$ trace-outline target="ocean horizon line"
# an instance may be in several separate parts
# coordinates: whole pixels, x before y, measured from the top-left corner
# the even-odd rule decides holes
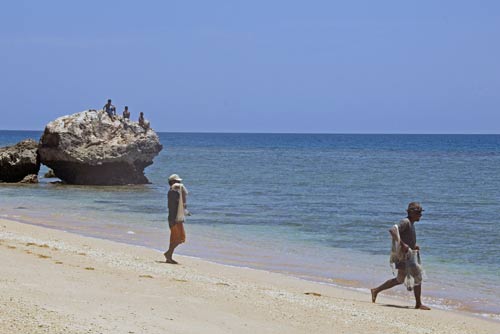
[[[388,135],[401,136],[399,135],[418,136],[424,135],[429,136],[447,136],[451,135],[464,136],[498,136],[500,133],[443,133],[434,132],[424,133],[384,132],[253,132],[217,131],[166,131],[154,130],[158,133],[171,134],[233,134],[238,135],[242,134],[251,135],[319,135]],[[42,132],[45,130],[21,129],[0,129],[0,131],[9,132]]]

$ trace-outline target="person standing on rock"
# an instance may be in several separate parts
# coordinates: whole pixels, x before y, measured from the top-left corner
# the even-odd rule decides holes
[[[147,131],[149,129],[150,125],[149,121],[145,120],[143,111],[142,113],[141,111],[140,114],[138,121],[139,124],[143,129]]]
[[[103,109],[108,115],[111,119],[115,118],[112,116],[116,115],[116,109],[114,105],[112,104],[112,100],[110,99],[109,98],[107,102],[104,106]]]
[[[141,111],[139,117],[138,122],[141,127],[144,127],[145,121],[144,117],[144,113],[142,112]]]
[[[123,118],[126,119],[130,119],[130,113],[128,109],[128,106],[125,106],[123,113]]]
[[[187,196],[188,192],[185,186],[181,183],[182,179],[176,174],[171,174],[168,179],[170,188],[168,192],[168,219],[170,231],[170,240],[169,249],[164,254],[167,263],[173,264],[177,264],[179,263],[172,258],[175,248],[186,240],[186,236],[183,224],[185,220],[185,210],[187,206]]]

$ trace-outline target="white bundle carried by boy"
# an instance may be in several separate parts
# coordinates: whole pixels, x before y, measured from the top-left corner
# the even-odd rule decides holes
[[[408,249],[405,253],[401,246],[401,242],[398,225],[394,225],[391,229],[394,233],[394,237],[392,241],[390,257],[390,264],[394,275],[395,273],[395,264],[401,262],[405,262],[405,269],[406,275],[403,283],[406,286],[407,290],[412,291],[415,285],[421,284],[424,271],[421,262],[420,255],[418,250]]]
[[[186,187],[181,183],[175,183],[170,187],[174,190],[178,191],[180,196],[179,197],[179,201],[176,219],[175,220],[179,222],[184,222],[186,216],[190,216],[191,215],[187,209],[185,207],[185,200],[187,197],[188,191]]]

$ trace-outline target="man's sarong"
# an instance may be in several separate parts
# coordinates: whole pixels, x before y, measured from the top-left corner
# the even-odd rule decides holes
[[[170,244],[173,245],[177,245],[185,242],[186,240],[186,236],[184,228],[183,223],[175,223],[174,225],[170,227],[171,234],[170,235]]]

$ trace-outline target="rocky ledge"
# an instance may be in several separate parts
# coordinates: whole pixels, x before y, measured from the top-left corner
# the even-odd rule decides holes
[[[57,177],[69,184],[92,185],[109,185],[140,184],[149,183],[144,174],[144,169],[153,163],[153,159],[163,149],[158,137],[153,129],[140,127],[138,123],[116,116],[112,119],[104,111],[89,110],[71,115],[61,117],[47,124],[38,146],[39,161],[52,169]]]
[[[37,151],[38,145],[33,139],[28,139],[22,141],[15,145],[0,148],[0,182],[20,182],[27,176],[33,174],[38,174],[40,167],[40,163],[37,156]]]

